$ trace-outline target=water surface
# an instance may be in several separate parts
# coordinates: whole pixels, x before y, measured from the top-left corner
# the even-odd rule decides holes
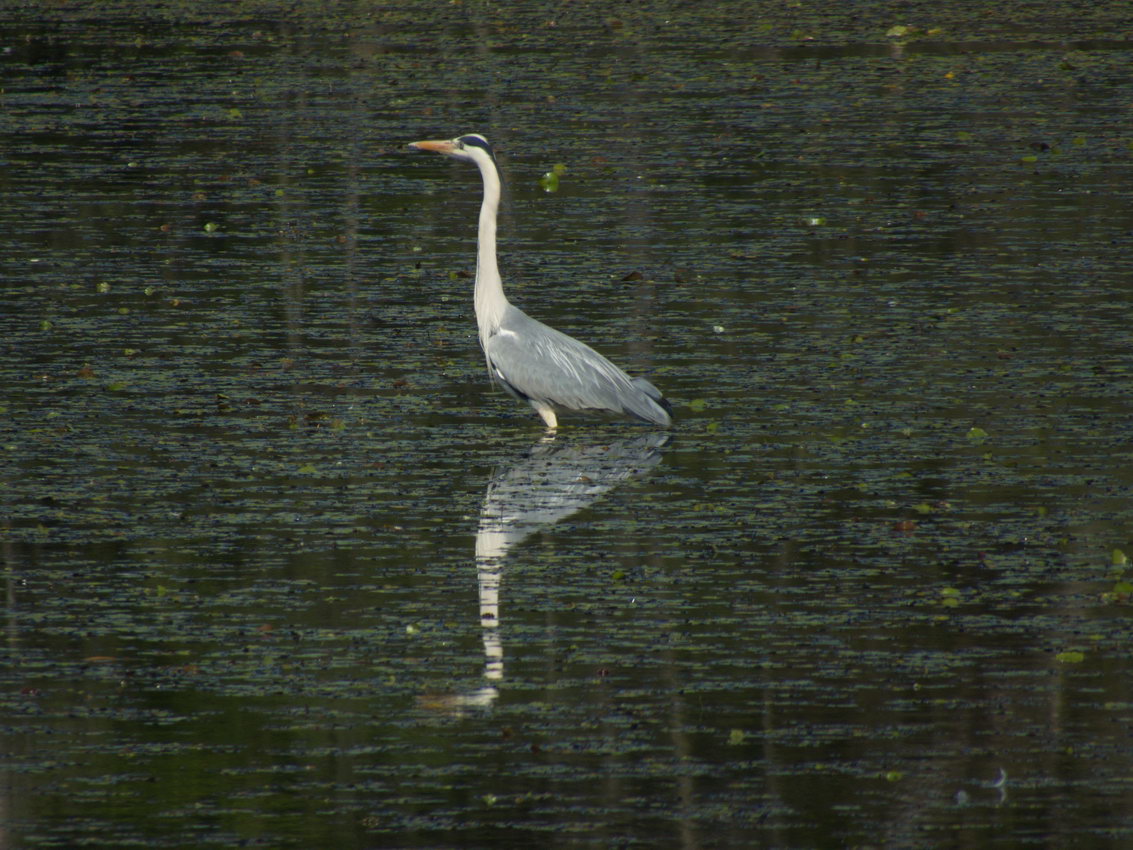
[[[855,4],[829,9],[754,4],[335,4],[192,6],[170,3],[0,8],[3,122],[0,126],[0,534],[5,578],[1,842],[6,846],[685,846],[1120,846],[1130,837],[1130,461],[1131,41],[1119,6]],[[474,131],[494,140],[505,177],[501,267],[512,300],[661,386],[677,408],[673,431],[572,417],[550,442],[535,416],[487,385],[470,305],[479,178],[469,167],[405,150],[406,142]],[[554,194],[538,183],[557,163],[567,167]]]

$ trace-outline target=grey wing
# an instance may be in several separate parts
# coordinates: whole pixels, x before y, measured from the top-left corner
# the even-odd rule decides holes
[[[531,318],[515,308],[510,308],[498,330],[486,341],[485,352],[493,375],[519,396],[567,409],[596,409],[628,414],[658,424],[669,425],[669,417],[660,392],[644,379],[632,379],[611,362],[588,346]]]

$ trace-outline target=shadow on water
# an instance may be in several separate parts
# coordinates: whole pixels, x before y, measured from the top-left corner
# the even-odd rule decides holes
[[[534,534],[582,510],[629,479],[645,475],[662,461],[662,449],[670,440],[669,434],[651,433],[597,444],[558,436],[545,437],[528,450],[525,456],[498,469],[489,482],[480,513],[475,549],[478,584],[480,622],[483,629],[485,686],[456,698],[456,707],[490,705],[499,695],[498,687],[504,676],[504,642],[502,638],[500,610],[502,573],[509,550]]]

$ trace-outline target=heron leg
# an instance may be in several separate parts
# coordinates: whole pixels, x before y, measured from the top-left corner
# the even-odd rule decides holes
[[[548,430],[557,430],[557,418],[553,409],[548,405],[538,402],[532,400],[530,403],[542,418],[545,423]]]

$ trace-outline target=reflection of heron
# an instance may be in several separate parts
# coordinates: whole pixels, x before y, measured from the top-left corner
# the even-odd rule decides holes
[[[671,409],[659,390],[643,378],[632,378],[589,346],[532,318],[509,303],[504,294],[496,257],[497,214],[500,197],[500,180],[491,146],[482,135],[471,134],[445,141],[424,141],[411,144],[412,148],[433,151],[476,164],[482,174],[484,191],[479,221],[477,266],[474,299],[480,341],[485,354],[490,376],[516,398],[528,401],[544,420],[548,429],[557,429],[556,409],[609,411],[668,427]]]
[[[625,480],[644,474],[661,461],[661,448],[668,440],[667,435],[655,433],[605,444],[587,445],[549,441],[538,443],[521,461],[497,471],[489,483],[481,511],[476,543],[480,606],[485,654],[485,679],[497,681],[503,678],[503,646],[499,631],[499,605],[502,562],[508,550],[535,532],[579,511]],[[498,695],[494,686],[487,685],[462,699],[462,704],[488,704]]]
[[[582,509],[621,482],[644,473],[661,462],[660,448],[669,440],[666,434],[650,434],[599,444],[581,444],[556,440],[537,443],[524,459],[496,472],[488,486],[481,511],[476,549],[477,563],[499,562],[510,548],[541,528],[548,526]]]

